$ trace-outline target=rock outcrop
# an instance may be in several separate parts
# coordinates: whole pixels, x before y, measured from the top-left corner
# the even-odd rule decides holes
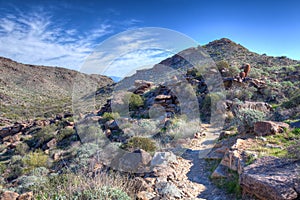
[[[254,131],[257,136],[261,136],[274,135],[278,133],[283,133],[284,131],[289,129],[289,125],[285,123],[281,122],[264,121],[254,122]]]
[[[300,179],[299,175],[300,165],[300,160],[285,160],[273,157],[264,157],[257,160],[252,164],[244,168],[244,172],[240,176],[240,184],[244,192],[254,195],[260,199],[265,200],[290,200],[299,199],[300,195]]]

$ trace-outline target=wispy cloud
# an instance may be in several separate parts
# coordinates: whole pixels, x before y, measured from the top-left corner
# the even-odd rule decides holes
[[[0,56],[8,57],[24,63],[59,66],[67,67],[77,69],[82,64],[84,60],[93,50],[98,41],[102,37],[112,33],[114,28],[111,25],[103,23],[97,28],[83,32],[75,29],[67,29],[61,24],[56,24],[51,15],[43,12],[39,12],[23,13],[19,11],[14,15],[8,14],[0,19]]]
[[[197,46],[197,43],[193,40],[182,34],[171,30],[158,28],[141,28],[139,29],[129,30],[116,35],[103,42],[87,59],[81,70],[82,71],[88,73],[99,73],[112,76],[117,76],[122,77],[130,75],[139,69],[148,68],[158,63],[162,60],[170,56],[190,47]]]

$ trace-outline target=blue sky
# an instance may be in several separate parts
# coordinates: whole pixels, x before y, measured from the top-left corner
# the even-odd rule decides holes
[[[214,40],[225,37],[241,44],[251,50],[260,53],[266,53],[273,56],[279,56],[283,55],[300,60],[299,48],[300,44],[300,1],[277,1],[261,1],[255,0],[249,1],[183,0],[159,0],[155,1],[145,0],[101,0],[95,1],[87,0],[83,1],[77,0],[62,1],[50,0],[28,0],[24,1],[12,0],[0,0],[0,56],[8,57],[24,63],[60,66],[75,69],[79,69],[83,62],[93,51],[97,45],[116,34],[127,30],[145,27],[159,27],[171,29],[187,35],[202,45]]]

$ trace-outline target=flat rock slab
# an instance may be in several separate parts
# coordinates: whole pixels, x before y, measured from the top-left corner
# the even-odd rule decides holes
[[[300,181],[300,160],[291,160],[281,159],[273,157],[264,157],[259,159],[252,164],[246,167],[240,177],[240,183],[242,187],[245,192],[254,195],[260,199],[267,200],[291,200],[300,198],[300,193],[299,189]]]

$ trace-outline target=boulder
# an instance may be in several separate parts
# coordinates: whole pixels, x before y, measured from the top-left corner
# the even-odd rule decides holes
[[[244,168],[243,172],[240,176],[240,184],[244,192],[249,194],[254,195],[260,199],[265,200],[291,200],[300,198],[299,183],[300,185],[299,170],[300,160],[291,160],[283,159],[272,157],[264,157],[259,159],[258,159],[252,164]]]
[[[141,173],[147,171],[147,167],[149,164],[152,158],[150,154],[147,152],[141,149],[138,149],[131,153],[127,153],[119,159],[119,169],[121,169],[123,171],[137,173]]]
[[[33,200],[34,199],[33,194],[33,192],[27,192],[22,194],[16,199],[19,200]]]
[[[108,129],[113,130],[117,130],[119,128],[117,122],[114,120],[110,120],[105,123],[105,128]]]
[[[2,192],[0,196],[0,200],[17,200],[17,199],[19,195],[18,193],[10,191],[5,191],[3,192]]]
[[[265,121],[261,121],[254,123],[254,131],[256,135],[261,136],[274,135],[278,133],[283,133],[284,131],[284,129],[288,129],[289,127],[289,125],[285,123],[281,122]]]
[[[153,193],[151,193],[146,191],[142,191],[138,193],[136,198],[138,199],[136,200],[150,200],[156,197],[155,196]]]
[[[173,199],[175,198],[180,199],[182,196],[181,192],[173,183],[169,182],[159,182],[156,184],[156,188],[161,198],[162,197],[166,197],[168,199]]]
[[[228,174],[228,168],[225,166],[221,164],[218,165],[218,166],[214,171],[211,176],[211,178],[226,178]]]
[[[299,120],[295,122],[293,122],[289,125],[293,128],[300,128],[300,120]]]
[[[171,152],[156,152],[154,155],[152,160],[151,161],[151,166],[166,165],[168,165],[170,163],[178,163],[176,156],[176,155]]]

